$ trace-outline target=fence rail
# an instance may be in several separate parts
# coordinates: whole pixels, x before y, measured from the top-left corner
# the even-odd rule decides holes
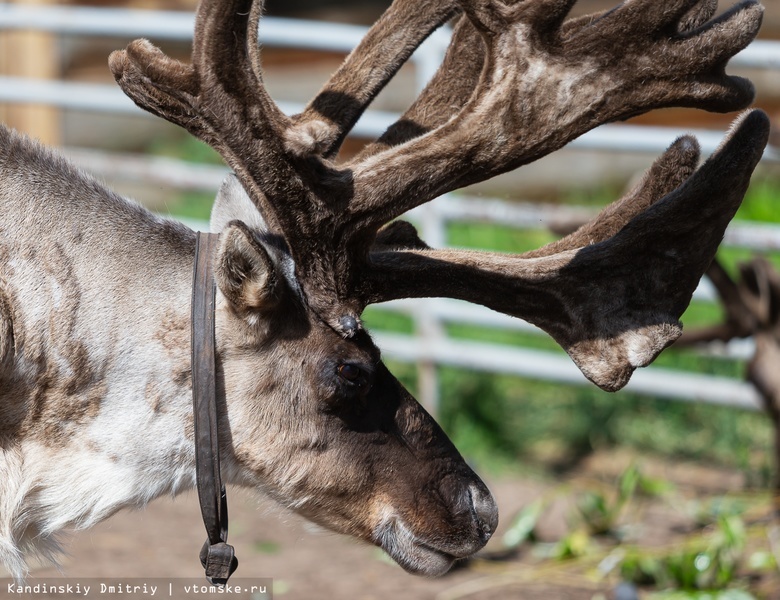
[[[381,333],[376,336],[386,356],[420,365],[426,405],[436,410],[436,365],[443,364],[577,385],[589,384],[565,355],[448,338],[445,327],[448,322],[468,323],[486,327],[540,332],[530,324],[479,307],[451,300],[403,300],[382,306],[412,316],[416,324],[415,336]],[[194,20],[192,13],[84,7],[1,5],[0,10],[0,31],[30,29],[61,36],[92,36],[187,41],[191,39]],[[583,219],[592,213],[585,209],[578,210],[452,195],[412,211],[410,217],[419,223],[424,238],[437,247],[446,245],[448,223],[456,221],[484,221],[524,229],[536,229],[545,224]],[[65,151],[84,168],[105,176],[148,181],[181,189],[216,190],[227,171],[224,167],[195,165],[171,159],[112,153],[81,148],[70,148]],[[36,80],[0,75],[0,103],[53,105],[67,110],[144,115],[116,86],[67,81]],[[626,390],[672,399],[699,401],[759,410],[760,400],[751,385],[732,379],[651,367],[636,372]],[[265,17],[261,24],[260,38],[264,46],[347,53],[361,40],[366,28],[346,25]],[[681,133],[694,133],[707,153],[714,151],[724,134],[707,130],[685,131],[675,128],[606,124],[570,143],[571,148],[616,152],[661,152]],[[780,227],[738,222],[728,229],[724,243],[759,251],[780,251]],[[422,89],[440,63],[450,36],[446,30],[437,32],[412,56],[418,89]],[[780,71],[780,42],[757,41],[730,61],[734,67]],[[371,110],[357,123],[353,136],[375,138],[400,115]],[[749,340],[716,347],[711,351],[742,359],[752,352]],[[714,292],[705,282],[697,292],[698,299],[714,300]],[[780,162],[780,152],[768,147],[763,160],[770,163]],[[301,111],[301,105],[281,101],[281,109],[291,114]]]

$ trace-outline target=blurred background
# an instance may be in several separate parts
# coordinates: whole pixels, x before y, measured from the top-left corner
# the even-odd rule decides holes
[[[528,324],[454,301],[405,301],[369,309],[365,317],[393,371],[415,393],[498,494],[502,526],[486,557],[437,582],[410,577],[370,550],[340,538],[318,534],[291,516],[279,517],[261,501],[239,494],[235,534],[245,547],[242,559],[255,574],[276,578],[276,597],[418,598],[610,598],[622,592],[652,598],[730,598],[779,598],[780,533],[771,516],[778,509],[776,468],[780,399],[745,376],[749,364],[773,359],[757,355],[755,336],[777,347],[780,294],[780,155],[771,144],[718,258],[727,283],[703,283],[683,321],[687,332],[701,332],[705,343],[667,350],[652,367],[638,372],[626,390],[608,395],[587,382],[552,340]],[[107,67],[107,55],[138,37],[147,37],[170,55],[188,60],[195,0],[6,1],[0,5],[0,120],[55,147],[114,189],[158,211],[203,228],[225,169],[216,153],[181,130],[136,108],[116,87]],[[422,207],[410,216],[430,244],[521,252],[551,241],[615,199],[680,133],[695,132],[707,153],[716,147],[735,115],[716,115],[688,109],[668,109],[600,128],[541,161]],[[390,2],[382,0],[268,0],[261,30],[266,83],[273,97],[290,113],[301,109]],[[65,573],[120,576],[196,574],[201,532],[193,498],[153,504],[143,515],[121,515],[96,531],[78,535]],[[436,68],[446,47],[447,32],[436,32],[379,97],[343,148],[346,156],[376,136],[409,105]],[[751,78],[757,89],[756,105],[780,119],[780,41],[780,0],[765,0],[765,21],[758,41],[731,62],[730,72]],[[132,550],[161,527],[177,530],[165,552]],[[581,0],[573,11],[579,15],[613,6],[607,0]],[[741,302],[724,303],[723,289],[736,290]]]

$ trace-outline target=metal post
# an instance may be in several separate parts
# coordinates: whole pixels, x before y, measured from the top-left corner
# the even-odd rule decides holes
[[[446,338],[443,322],[439,318],[435,311],[431,309],[430,301],[420,301],[413,312],[417,342],[423,351],[421,360],[417,362],[418,382],[417,396],[419,400],[429,413],[436,417],[439,411],[439,382],[434,348],[439,341]],[[435,74],[442,61],[450,39],[449,32],[436,32],[418,50],[415,55],[417,94],[422,91]],[[446,221],[431,202],[417,208],[416,213],[423,239],[433,247],[442,247],[446,245]],[[443,197],[439,202],[446,201]]]

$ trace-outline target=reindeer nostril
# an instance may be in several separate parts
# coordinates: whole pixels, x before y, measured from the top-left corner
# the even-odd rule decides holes
[[[479,533],[485,543],[487,542],[495,531],[498,524],[498,510],[495,502],[490,493],[486,490],[472,484],[469,488],[469,492],[473,514]]]

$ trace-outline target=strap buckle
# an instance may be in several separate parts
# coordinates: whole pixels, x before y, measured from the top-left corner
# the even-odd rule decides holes
[[[232,546],[224,542],[212,544],[207,540],[204,544],[200,552],[200,560],[205,570],[206,576],[210,583],[220,586],[224,586],[239,564]]]

